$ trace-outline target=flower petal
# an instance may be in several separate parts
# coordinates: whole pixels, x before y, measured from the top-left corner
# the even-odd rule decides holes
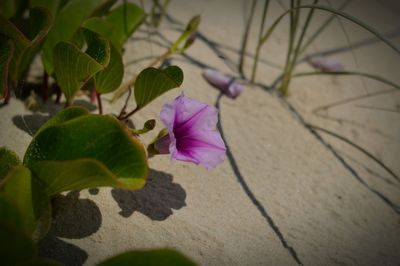
[[[203,73],[204,78],[212,85],[224,92],[227,88],[232,80],[232,78],[216,70],[212,69],[205,69],[205,71]]]
[[[169,132],[170,143],[169,150],[173,159],[191,162],[204,165],[207,168],[214,167],[225,159],[225,154],[226,148],[221,136],[216,127],[218,118],[218,110],[214,107],[186,97],[182,94],[173,101],[166,103],[162,109],[160,115],[162,121],[166,126]]]

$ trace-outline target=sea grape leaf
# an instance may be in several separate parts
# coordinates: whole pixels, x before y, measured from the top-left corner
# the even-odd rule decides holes
[[[41,130],[34,137],[25,154],[24,162],[32,171],[36,177],[46,184],[46,191],[50,195],[66,190],[87,188],[95,186],[110,186],[131,189],[139,189],[144,185],[148,171],[147,160],[144,148],[140,141],[129,134],[127,129],[114,117],[97,115],[80,115],[65,122],[55,123],[51,125],[44,124],[45,129]],[[66,112],[72,112],[70,107],[55,116],[67,117]]]
[[[56,125],[61,124],[77,117],[89,114],[89,111],[85,108],[78,106],[72,106],[58,113],[49,119],[46,123],[41,126],[35,134],[35,136],[48,127]]]
[[[40,239],[47,233],[50,223],[50,208],[49,199],[42,186],[35,178],[32,178],[31,171],[27,168],[23,166],[17,166],[11,170],[7,176],[0,182],[0,196],[1,196],[7,199],[18,209],[20,214],[23,218],[22,222],[22,226],[25,232],[34,239]],[[0,220],[4,220],[3,213],[1,213]]]
[[[51,28],[52,22],[52,16],[48,10],[39,7],[30,9],[30,19],[29,23],[31,27],[31,35],[33,36],[31,39],[24,35],[13,23],[1,16],[0,17],[0,34],[11,39],[14,45],[14,52],[8,70],[10,79],[15,83],[27,69],[34,56],[39,49],[41,44]]]
[[[2,195],[0,195],[0,223],[14,225],[22,229],[23,229],[23,224],[19,210],[12,203],[9,199]]]
[[[90,16],[99,12],[109,5],[115,2],[115,0],[69,0],[58,13],[55,19],[52,29],[49,33],[43,46],[42,58],[45,69],[48,74],[53,74],[54,70],[53,50],[59,42],[64,41],[64,42],[69,41],[80,27],[83,21]]]
[[[155,250],[133,251],[126,252],[108,259],[97,265],[100,266],[129,266],[133,265],[138,266],[155,266],[159,265],[168,266],[192,266],[196,265],[195,263],[183,255],[179,252],[174,250],[164,249]]]
[[[2,265],[26,265],[25,263],[32,259],[36,256],[37,250],[35,243],[30,239],[26,233],[16,226],[11,224],[5,223],[0,219],[0,256]]]
[[[37,175],[39,179],[45,183],[46,191],[50,195],[55,195],[62,192],[72,190],[80,190],[89,188],[106,186],[117,187],[122,185],[118,180],[116,176],[101,163],[99,161],[92,159],[77,159],[79,160],[57,161],[43,161],[35,163],[31,168],[33,172]],[[143,181],[141,180],[135,180],[130,184],[133,186],[141,186]]]
[[[17,155],[13,152],[4,147],[0,147],[0,181],[5,178],[5,177],[12,168],[16,166],[21,165],[21,162]]]
[[[124,72],[124,68],[122,58],[122,56],[118,50],[111,43],[110,48],[111,52],[110,53],[110,61],[108,65],[104,69],[100,71],[94,76],[94,80],[96,89],[96,91],[102,94],[109,93],[117,89],[120,85],[122,81]]]
[[[134,93],[137,105],[137,108],[141,108],[165,92],[174,88],[178,87],[182,84],[183,80],[183,72],[179,67],[175,66],[170,66],[162,70],[155,68],[147,68],[142,71],[138,76],[135,83]]]
[[[85,53],[83,52],[71,43],[65,42],[59,42],[54,49],[54,70],[58,84],[68,100],[72,100],[76,92],[91,78],[98,72],[106,67],[110,60],[110,42],[96,33],[87,29],[84,29],[85,37],[88,47]]]

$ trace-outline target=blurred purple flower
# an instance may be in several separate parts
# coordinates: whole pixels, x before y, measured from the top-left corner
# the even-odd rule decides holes
[[[319,56],[317,57],[311,57],[307,59],[308,63],[314,68],[323,71],[342,71],[344,68],[344,66],[339,62],[330,58]]]
[[[168,134],[156,141],[155,146],[159,153],[170,153],[172,158],[176,160],[191,162],[202,165],[206,168],[212,168],[224,161],[226,148],[221,136],[216,127],[218,119],[218,111],[215,107],[202,103],[190,98],[185,97],[183,93],[174,100],[166,103],[163,107],[160,113],[161,120],[165,125],[168,130]]]
[[[242,91],[244,88],[243,86],[235,81],[234,78],[228,76],[216,70],[212,69],[206,69],[203,73],[204,78],[212,85],[216,88],[218,89],[224,94],[230,98],[234,99],[238,96],[239,96]]]

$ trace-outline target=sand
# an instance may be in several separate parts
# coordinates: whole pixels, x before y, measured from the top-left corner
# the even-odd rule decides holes
[[[400,261],[400,184],[394,177],[369,157],[347,143],[320,130],[313,131],[305,125],[311,124],[338,134],[366,150],[381,161],[396,174],[400,176],[400,122],[399,118],[400,92],[392,92],[344,104],[315,113],[316,108],[352,97],[386,90],[391,88],[375,81],[355,77],[325,77],[314,76],[293,79],[288,98],[283,99],[259,86],[246,85],[246,90],[235,101],[224,97],[219,101],[222,131],[229,149],[227,160],[215,169],[209,170],[188,163],[172,161],[168,156],[157,156],[150,160],[151,173],[146,187],[142,191],[130,192],[107,188],[96,190],[65,193],[54,201],[58,207],[52,229],[47,238],[40,243],[40,255],[59,260],[68,265],[92,265],[112,255],[131,249],[167,247],[179,250],[201,265],[398,265]],[[214,105],[219,94],[201,76],[203,67],[212,67],[237,76],[235,68],[244,27],[244,19],[250,8],[250,1],[217,1],[173,0],[168,13],[174,21],[164,20],[159,30],[160,35],[153,34],[143,25],[126,47],[124,62],[128,65],[125,78],[146,66],[150,60],[142,60],[134,65],[128,63],[141,58],[161,54],[167,45],[177,37],[184,24],[196,13],[202,16],[200,31],[201,35],[185,55],[172,56],[170,63],[179,65],[184,70],[185,77],[182,89],[186,95]],[[35,129],[60,107],[48,102],[41,112],[33,113],[26,110],[21,102],[13,98],[10,105],[0,109],[1,145],[11,148],[22,157]],[[331,55],[348,69],[379,74],[395,82],[400,82],[398,71],[399,56],[383,44],[375,43],[355,50],[354,54],[348,51]],[[373,25],[382,33],[396,30],[400,20],[397,2],[355,1],[345,10]],[[270,85],[282,71],[287,45],[288,30],[284,21],[262,50],[262,59],[257,78],[258,83]],[[310,54],[348,45],[339,23],[335,21],[310,49]],[[132,119],[134,124],[140,125],[148,119],[157,117],[163,103],[178,96],[179,89],[167,93],[145,108]],[[343,21],[351,41],[355,43],[373,37],[369,33]],[[248,51],[253,54],[262,5],[258,6]],[[268,26],[283,10],[273,0],[267,20]],[[123,104],[122,99],[112,105],[105,101],[105,112],[116,114]],[[40,64],[36,60],[30,75],[31,80],[42,72]],[[150,141],[162,126],[160,120],[155,130],[142,138],[145,142]],[[246,57],[245,74],[250,75],[252,60]],[[321,23],[325,17],[320,11],[315,18],[315,25]],[[312,71],[308,64],[300,64],[297,71]],[[370,106],[394,110],[390,112],[365,107]],[[399,47],[400,41],[398,37],[391,40]],[[210,46],[206,41],[215,42],[219,45]],[[84,97],[77,102],[83,104]]]

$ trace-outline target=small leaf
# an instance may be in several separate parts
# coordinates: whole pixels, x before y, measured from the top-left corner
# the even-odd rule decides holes
[[[59,42],[63,41],[65,42],[71,40],[75,33],[80,27],[83,21],[90,16],[96,13],[103,8],[115,2],[115,0],[69,0],[58,13],[55,19],[53,27],[49,33],[43,46],[42,60],[46,71],[48,74],[52,75],[54,71],[54,67],[53,50]]]
[[[6,177],[0,182],[0,195],[8,200],[17,208],[22,218],[22,226],[25,232],[34,239],[40,239],[47,233],[49,225],[50,215],[50,209],[49,200],[40,183],[33,178],[29,169],[23,166],[19,166],[12,169]],[[3,212],[0,217],[0,220],[4,220]],[[39,218],[41,223],[39,227],[37,227]]]
[[[111,186],[132,189],[139,189],[144,185],[148,170],[147,160],[143,145],[135,138],[129,135],[127,130],[114,117],[97,115],[82,115],[67,121],[50,125],[44,124],[46,128],[42,130],[34,137],[25,154],[24,163],[33,171],[34,175],[43,181],[47,186],[46,191],[51,195],[66,190],[87,188],[95,186]],[[69,108],[60,113],[62,118],[68,115],[62,113],[70,112]]]
[[[192,261],[177,251],[166,249],[155,249],[157,250],[133,251],[127,252],[108,259],[100,263],[98,266],[129,266],[133,265],[138,266],[154,266],[158,265],[169,266],[195,266],[196,264]]]
[[[179,67],[175,66],[170,66],[162,70],[154,68],[147,68],[142,71],[138,76],[136,80],[135,85],[134,92],[137,105],[137,108],[142,108],[150,102],[165,92],[174,88],[178,87],[182,84],[183,80],[183,72]]]
[[[85,54],[72,44],[65,42],[61,42],[56,45],[54,49],[54,69],[57,81],[61,89],[65,95],[68,101],[72,100],[76,92],[92,77],[98,72],[103,69],[108,65],[110,58],[110,43],[96,33],[89,30],[85,29],[84,33],[86,38],[88,47]]]
[[[16,166],[21,165],[21,162],[17,155],[13,152],[3,147],[0,147],[0,181],[7,175],[10,170],[11,169]]]
[[[94,78],[95,85],[96,91],[102,94],[113,92],[115,90],[119,87],[122,81],[124,72],[124,68],[121,55],[115,47],[111,44],[110,46],[111,50],[110,57],[110,61],[106,68],[97,73]]]
[[[13,82],[17,82],[21,76],[27,69],[33,58],[50,29],[52,21],[51,14],[46,9],[40,8],[34,8],[30,10],[30,20],[29,22],[32,28],[32,40],[26,36],[13,24],[8,20],[1,16],[0,17],[0,35],[3,35],[11,39],[14,45],[14,52],[9,65],[9,77]]]

